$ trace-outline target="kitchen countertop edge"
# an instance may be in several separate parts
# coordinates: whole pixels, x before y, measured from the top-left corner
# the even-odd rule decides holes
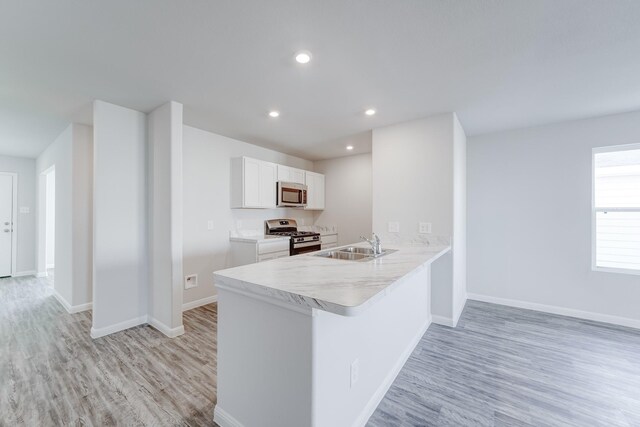
[[[214,282],[218,288],[218,283],[231,290],[237,290],[241,293],[248,294],[253,294],[263,299],[272,300],[299,308],[316,309],[325,311],[344,316],[356,316],[395,289],[402,280],[435,261],[451,250],[451,246],[446,246],[441,248],[438,252],[430,256],[423,262],[396,278],[363,302],[357,305],[349,306],[309,296],[303,295],[290,291],[274,288],[270,286],[226,276],[221,274],[224,270],[218,272],[214,272]],[[337,262],[345,262],[343,261],[333,260]]]

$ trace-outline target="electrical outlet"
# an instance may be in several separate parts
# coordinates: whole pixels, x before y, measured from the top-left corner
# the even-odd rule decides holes
[[[196,274],[192,274],[194,275],[189,275],[185,277],[184,289],[190,289],[198,286],[198,275]]]
[[[214,228],[214,222],[213,220],[209,220],[207,223],[207,229],[209,230],[213,230]]]
[[[432,227],[431,228],[431,223],[421,222],[419,222],[419,233],[422,234],[429,234],[433,231],[431,231]]]
[[[400,231],[400,223],[398,222],[389,222],[388,225],[388,231],[394,233],[399,233]]]
[[[357,382],[359,378],[359,359],[356,358],[351,364],[350,369],[350,388],[353,388],[354,386]]]

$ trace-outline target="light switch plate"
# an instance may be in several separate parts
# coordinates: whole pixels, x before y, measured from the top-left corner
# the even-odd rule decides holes
[[[209,220],[207,223],[207,229],[209,230],[213,230],[214,228],[214,222],[213,220]]]
[[[432,233],[432,230],[431,223],[421,222],[419,224],[419,233],[422,234],[428,234]]]
[[[400,231],[400,223],[398,222],[389,222],[388,225],[388,231],[394,233],[399,233]]]

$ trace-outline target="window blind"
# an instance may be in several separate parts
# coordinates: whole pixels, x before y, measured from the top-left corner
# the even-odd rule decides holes
[[[629,150],[619,150],[594,153],[594,203],[595,237],[595,266],[599,267],[640,271],[640,148]]]

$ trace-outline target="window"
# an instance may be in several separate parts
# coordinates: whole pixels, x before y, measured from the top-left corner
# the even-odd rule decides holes
[[[593,269],[598,270],[640,274],[640,144],[600,148],[593,149]]]

